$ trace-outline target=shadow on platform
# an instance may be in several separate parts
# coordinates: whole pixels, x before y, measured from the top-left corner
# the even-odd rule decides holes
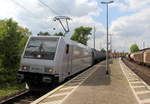
[[[83,83],[82,86],[97,86],[106,85],[110,85],[111,81],[110,77],[111,73],[110,66],[109,69],[109,73],[107,76],[106,72],[106,68],[105,64],[103,65],[98,65],[97,70]]]

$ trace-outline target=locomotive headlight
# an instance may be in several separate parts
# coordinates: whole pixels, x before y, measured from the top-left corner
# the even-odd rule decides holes
[[[37,55],[37,58],[41,58],[41,55]]]
[[[45,68],[45,72],[47,72],[52,73],[53,71],[53,69],[51,68]]]
[[[28,66],[22,66],[22,70],[29,70],[30,67]]]

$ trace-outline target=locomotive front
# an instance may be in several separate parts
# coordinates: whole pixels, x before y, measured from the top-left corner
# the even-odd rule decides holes
[[[18,82],[25,82],[28,84],[29,88],[40,87],[44,85],[45,86],[51,84],[57,80],[57,75],[54,70],[54,60],[56,52],[57,46],[59,39],[59,37],[47,37],[33,36],[29,38],[29,41],[28,41],[23,54],[21,58],[21,62],[20,69],[17,74],[17,78]]]

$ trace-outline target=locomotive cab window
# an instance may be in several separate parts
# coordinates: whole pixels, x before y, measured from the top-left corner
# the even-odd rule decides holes
[[[57,46],[57,45],[59,38],[54,38],[38,37],[34,37],[30,38],[30,39],[25,51],[24,58],[29,58],[38,59],[42,59],[53,60],[54,58]]]
[[[66,47],[66,54],[70,53],[69,52],[69,44],[67,44]]]

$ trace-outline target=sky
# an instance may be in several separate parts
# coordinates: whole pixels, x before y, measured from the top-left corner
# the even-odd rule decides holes
[[[69,21],[70,31],[66,36],[66,37],[70,37],[73,33],[75,28],[79,27],[80,26],[89,26],[93,28],[95,25],[96,29],[95,35],[96,37],[96,49],[101,49],[106,47],[106,5],[102,4],[101,5],[101,1],[109,1],[107,0],[0,0],[0,19],[4,19],[13,18],[13,20],[17,21],[20,26],[26,27],[35,35],[41,31],[44,32],[48,32],[52,34],[58,32],[62,31],[63,33],[63,30],[58,21],[53,21],[54,16],[61,16],[59,15],[68,16],[73,19]],[[114,3],[109,5],[109,34],[111,34],[112,42],[112,50],[119,51],[129,51],[130,46],[135,43],[139,46],[140,49],[149,47],[150,45],[150,40],[149,42],[150,35],[149,31],[150,27],[150,0],[114,0]],[[93,36],[90,37],[92,38],[88,41],[88,45],[93,48]]]

